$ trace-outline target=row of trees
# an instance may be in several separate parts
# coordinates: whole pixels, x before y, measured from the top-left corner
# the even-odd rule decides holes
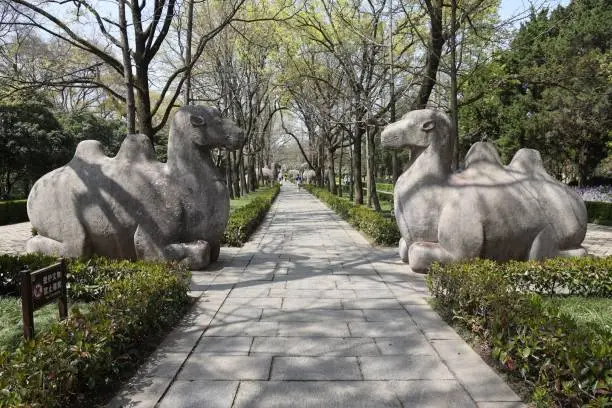
[[[246,144],[236,151],[220,151],[215,154],[235,197],[255,188],[263,166],[273,167],[279,148],[291,141],[301,151],[305,167],[315,171],[320,182],[336,192],[336,182],[349,170],[354,184],[354,201],[377,207],[376,176],[396,178],[409,155],[380,151],[378,135],[384,126],[408,110],[430,106],[447,110],[456,124],[457,165],[470,143],[485,137],[496,142],[506,159],[521,147],[534,147],[542,150],[547,167],[557,175],[585,183],[610,147],[610,7],[605,0],[576,0],[550,14],[545,10],[531,9],[528,22],[511,38],[511,21],[500,21],[497,12],[500,0],[210,0],[206,2],[175,0],[99,2],[95,0],[59,2],[52,0],[0,0],[0,102],[9,105],[33,100],[46,100],[62,115],[87,112],[108,120],[123,120],[128,131],[145,133],[163,156],[169,114],[180,104],[197,103],[214,105],[246,130]],[[365,178],[366,197],[361,196]]]

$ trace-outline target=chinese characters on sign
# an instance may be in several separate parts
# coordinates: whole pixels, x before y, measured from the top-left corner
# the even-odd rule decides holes
[[[57,299],[58,299],[60,319],[64,320],[67,316],[67,295],[66,291],[67,271],[65,262],[62,258],[59,263],[50,266],[33,272],[27,270],[21,271],[21,287],[22,305],[24,325],[24,336],[28,339],[34,336],[34,331],[33,312]]]

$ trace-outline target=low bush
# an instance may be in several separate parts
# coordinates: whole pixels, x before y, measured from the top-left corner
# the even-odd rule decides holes
[[[49,265],[57,261],[57,258],[49,256],[43,256],[35,254],[28,254],[17,256],[9,255],[0,255],[0,296],[4,296],[8,295],[13,296],[19,296],[19,272],[27,268],[33,271]]]
[[[27,207],[27,200],[14,200],[10,201],[0,201],[0,225],[5,225],[24,222],[28,222]]]
[[[539,262],[534,261],[526,262],[513,261],[497,266],[497,270],[508,279],[513,288],[522,292],[531,292],[546,295],[552,295],[556,293],[563,293],[569,295],[595,297],[612,297],[612,257],[599,258],[587,257],[577,257],[575,258],[559,258],[549,259]]]
[[[585,201],[587,209],[589,222],[602,225],[612,226],[612,202],[605,202]]]
[[[396,245],[400,238],[400,234],[394,218],[387,217],[383,214],[366,207],[355,205],[348,200],[334,195],[323,189],[315,187],[307,184],[306,189],[322,201],[349,223],[373,239],[376,244],[383,245]]]
[[[88,264],[70,263],[68,267],[70,272],[76,275],[92,272],[87,268],[101,266],[96,270],[112,275],[110,271],[114,268],[122,276],[109,276],[109,281],[99,299],[89,304],[88,312],[83,312],[73,307],[67,320],[53,324],[48,330],[38,333],[35,339],[23,342],[14,352],[0,351],[0,406],[34,406],[49,407],[88,406],[90,401],[106,389],[132,373],[137,364],[166,330],[178,322],[190,304],[187,292],[189,284],[188,273],[185,269],[174,264],[137,262],[131,269],[126,262],[115,263],[97,258]]]
[[[427,278],[428,284],[436,307],[443,317],[462,325],[481,337],[492,349],[492,355],[501,365],[503,369],[522,379],[533,391],[532,397],[535,402],[544,406],[578,407],[589,403],[595,406],[605,406],[611,402],[610,395],[612,388],[612,339],[609,333],[593,325],[578,326],[572,318],[562,313],[552,304],[544,304],[542,295],[525,291],[531,287],[537,291],[537,285],[517,284],[516,277],[521,274],[546,274],[550,264],[542,263],[542,268],[534,268],[534,262],[523,263],[523,271],[519,273],[520,263],[505,265],[486,260],[479,260],[467,263],[460,263],[443,266],[434,263]],[[608,259],[564,260],[567,264],[578,262],[572,270],[578,270],[586,263],[594,263],[597,270],[612,261]],[[581,291],[584,285],[575,285],[576,290]],[[577,274],[573,277],[578,280],[584,275]]]
[[[249,203],[237,209],[231,213],[222,241],[223,244],[229,246],[241,246],[247,241],[249,237],[256,229],[264,218],[272,203],[280,190],[280,185],[276,184],[264,193],[254,199]]]
[[[395,191],[394,190],[394,185],[390,183],[376,183],[377,190],[391,192]]]

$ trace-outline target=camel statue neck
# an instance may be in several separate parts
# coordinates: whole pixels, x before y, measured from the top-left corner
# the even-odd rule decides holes
[[[412,164],[408,171],[411,175],[415,175],[419,174],[423,177],[427,177],[432,180],[439,179],[445,180],[451,172],[452,158],[452,146],[447,143],[442,143],[440,144],[431,144],[420,154]]]
[[[182,138],[176,136],[174,125],[171,125],[170,134],[168,140],[168,149],[167,166],[171,171],[178,170],[184,170],[193,171],[192,167],[197,167],[198,172],[203,171],[208,172],[210,168],[214,168],[211,156],[210,149],[201,146],[197,146],[190,140],[185,140]],[[185,148],[185,146],[177,146],[178,143],[185,144],[191,144],[190,148]]]

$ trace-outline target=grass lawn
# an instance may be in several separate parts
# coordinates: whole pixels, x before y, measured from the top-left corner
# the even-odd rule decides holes
[[[268,191],[271,187],[261,187],[255,191],[250,193],[245,196],[241,196],[240,198],[230,200],[230,213],[234,212],[237,209],[243,207],[249,203],[254,199],[264,194],[264,192]]]
[[[0,326],[0,351],[12,351],[17,347],[23,338],[23,323],[22,316],[21,299],[16,297],[0,297],[0,321],[3,323]],[[34,312],[34,325],[35,333],[39,333],[47,329],[55,322],[59,321],[59,311],[57,301]],[[87,308],[87,304],[83,303],[69,303],[69,314],[72,307],[78,306],[83,313]]]
[[[545,299],[546,303],[556,306],[564,313],[570,316],[580,325],[592,324],[606,331],[612,335],[612,299],[608,298],[563,297],[554,297]]]
[[[393,216],[393,202],[383,200],[379,199],[379,201],[381,208],[381,212],[384,213],[389,213]],[[338,198],[341,198],[345,200],[350,202],[350,198],[348,194],[343,194],[343,196]],[[366,198],[364,195],[363,199],[366,200]]]

